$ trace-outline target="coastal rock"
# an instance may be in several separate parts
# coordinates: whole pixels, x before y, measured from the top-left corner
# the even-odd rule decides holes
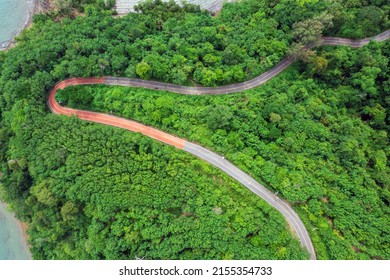
[[[216,12],[220,10],[225,2],[232,2],[232,0],[187,0],[186,2],[190,4],[199,5],[203,9],[205,9],[211,12]],[[143,0],[117,0],[116,3],[116,11],[120,14],[125,14],[134,11],[134,6],[141,2]],[[176,3],[180,4],[183,2],[179,0],[175,0]],[[163,0],[161,1],[167,2],[170,0]]]

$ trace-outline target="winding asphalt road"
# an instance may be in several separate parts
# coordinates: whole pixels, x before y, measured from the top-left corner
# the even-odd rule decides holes
[[[216,94],[226,94],[239,92],[257,87],[265,83],[280,73],[295,61],[294,56],[289,56],[281,61],[278,65],[266,72],[252,79],[245,82],[225,86],[215,87],[189,87],[154,81],[149,81],[137,79],[124,78],[110,77],[106,77],[105,84],[110,85],[116,85],[138,87],[159,90],[164,90],[181,94],[197,95]],[[359,40],[355,40],[335,37],[322,37],[317,46],[323,45],[336,46],[349,46],[355,48],[362,47],[372,41],[382,42],[390,38],[390,30],[388,30],[376,36]]]
[[[202,95],[207,94],[225,94],[237,92],[253,88],[263,84],[277,75],[294,62],[294,57],[287,57],[272,69],[253,79],[245,82],[231,85],[212,88],[210,87],[188,87],[153,81],[148,81],[137,79],[119,78],[113,77],[91,78],[74,78],[61,81],[52,88],[49,94],[48,101],[48,106],[53,113],[71,116],[76,116],[80,119],[126,129],[135,132],[139,132],[147,136],[190,153],[212,164],[238,181],[279,211],[293,228],[303,247],[307,249],[312,260],[316,259],[315,251],[309,235],[304,225],[297,214],[288,203],[276,196],[266,188],[244,172],[219,155],[205,148],[177,137],[156,129],[131,120],[106,114],[63,107],[56,102],[55,97],[57,90],[76,85],[98,84],[127,86],[169,91],[184,94]],[[332,37],[322,37],[321,42],[317,45],[327,45],[348,46],[356,48],[361,47],[369,43],[371,40],[381,42],[390,38],[390,29],[376,36],[360,40],[356,40]]]

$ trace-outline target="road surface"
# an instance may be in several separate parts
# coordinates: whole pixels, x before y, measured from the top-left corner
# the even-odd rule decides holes
[[[116,85],[137,87],[148,88],[146,89],[164,90],[182,94],[196,95],[215,94],[226,94],[239,92],[257,87],[265,83],[280,73],[294,62],[296,58],[289,56],[281,61],[278,65],[266,72],[252,79],[245,82],[225,86],[215,87],[189,87],[154,81],[149,81],[138,79],[111,77],[106,77],[105,84],[110,85]],[[349,46],[355,48],[361,47],[369,43],[371,40],[381,42],[390,38],[390,29],[378,35],[367,39],[356,40],[333,37],[322,37],[318,45],[341,46]]]
[[[270,191],[247,174],[235,166],[223,157],[205,148],[177,137],[156,129],[131,120],[114,116],[107,114],[86,111],[63,107],[56,102],[55,97],[57,90],[76,85],[97,84],[130,86],[135,87],[141,87],[151,89],[165,90],[182,94],[194,94],[198,95],[207,94],[225,94],[237,92],[253,88],[263,84],[277,75],[294,62],[294,57],[287,57],[276,66],[270,70],[251,80],[241,83],[218,87],[188,87],[153,81],[148,81],[137,79],[120,78],[114,77],[90,78],[73,78],[62,81],[57,84],[51,89],[48,99],[48,106],[53,113],[70,116],[74,115],[83,120],[94,122],[117,127],[140,133],[164,143],[186,151],[212,164],[238,181],[254,193],[263,199],[276,209],[283,215],[294,230],[300,241],[303,247],[307,249],[310,255],[310,259],[315,260],[316,256],[312,242],[306,229],[299,217],[289,204],[283,200],[278,198]],[[354,47],[361,47],[367,44],[372,40],[380,42],[390,38],[390,29],[376,36],[360,40],[354,40],[342,38],[330,37],[323,37],[321,41],[320,45],[340,45]]]

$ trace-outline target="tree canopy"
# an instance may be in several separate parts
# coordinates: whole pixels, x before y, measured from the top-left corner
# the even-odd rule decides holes
[[[11,205],[19,218],[28,223],[33,256],[39,259],[129,259],[137,257],[156,259],[302,259],[308,257],[279,214],[247,190],[207,164],[184,153],[136,134],[49,113],[46,103],[48,90],[57,82],[69,77],[87,77],[108,75],[152,79],[186,85],[214,86],[244,81],[268,70],[297,47],[324,34],[356,38],[371,36],[389,28],[387,1],[345,1],[249,0],[225,4],[221,12],[214,17],[194,6],[155,1],[138,4],[137,13],[113,18],[112,1],[83,1],[53,1],[56,10],[34,16],[33,26],[21,33],[14,48],[0,54],[0,137],[1,195]],[[373,43],[359,50],[329,47],[305,53],[300,61],[263,87],[230,96],[180,96],[172,93],[113,87],[78,87],[65,89],[59,97],[64,105],[124,115],[200,143],[226,157],[293,204],[310,231],[319,259],[389,259],[389,147],[388,143],[389,123],[389,43]]]

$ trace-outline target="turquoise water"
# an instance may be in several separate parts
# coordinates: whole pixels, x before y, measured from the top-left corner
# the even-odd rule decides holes
[[[19,260],[32,259],[30,254],[26,243],[23,236],[23,232],[21,227],[18,221],[13,214],[8,211],[6,205],[0,201],[0,260]]]
[[[25,26],[29,18],[34,5],[34,0],[0,0],[0,49],[5,47],[9,44],[6,43]]]
[[[31,259],[31,257],[26,243],[24,240],[22,230],[18,221],[13,214],[8,211],[6,205],[0,202],[0,260],[12,260]],[[26,24],[30,16],[34,4],[33,0],[0,0],[0,49],[5,48],[14,35],[20,32],[20,31]]]

